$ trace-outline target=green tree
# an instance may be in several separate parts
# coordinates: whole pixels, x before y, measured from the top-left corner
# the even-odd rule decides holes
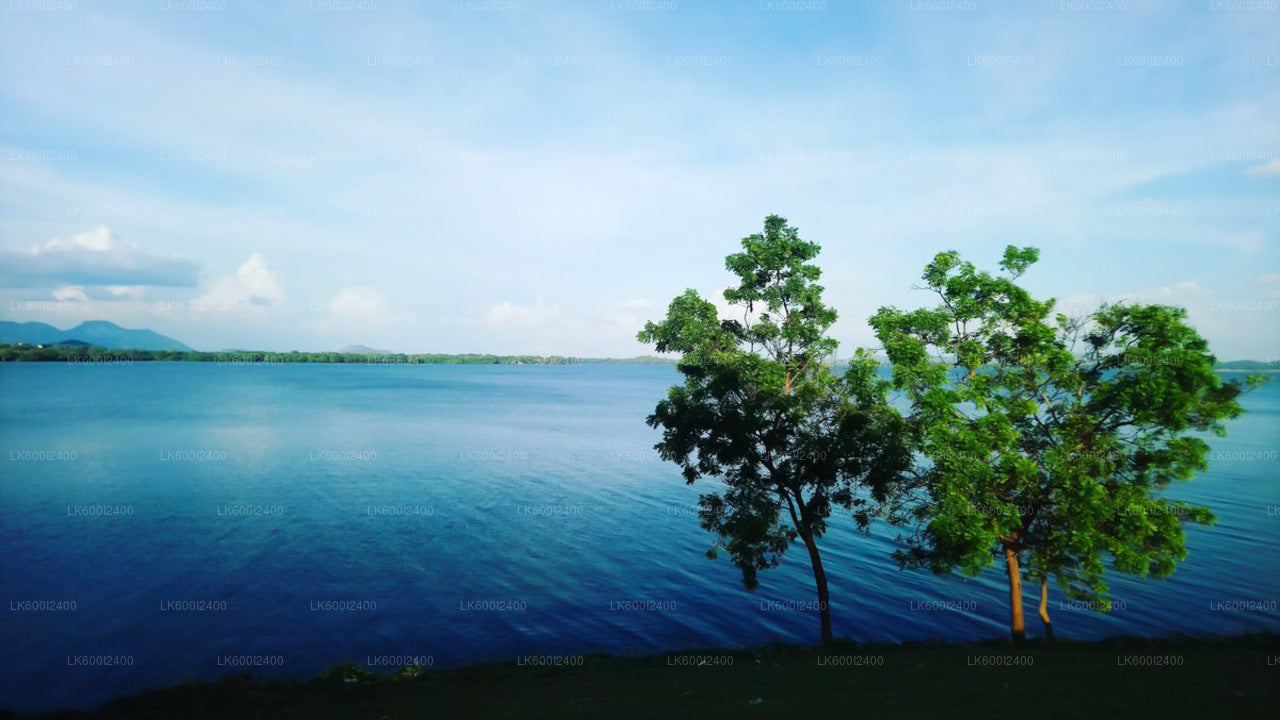
[[[720,479],[719,489],[699,496],[701,526],[719,537],[708,556],[723,548],[738,568],[745,588],[756,589],[758,572],[776,566],[785,550],[798,539],[806,546],[815,580],[823,643],[832,639],[828,583],[818,546],[834,510],[848,511],[863,531],[890,498],[911,457],[904,419],[886,403],[890,385],[876,377],[877,363],[860,351],[842,376],[835,375],[828,364],[838,343],[825,335],[838,315],[823,303],[819,268],[809,263],[819,252],[819,245],[802,240],[781,216],[768,216],[763,232],[742,239],[742,252],[726,257],[726,268],[737,276],[738,285],[724,291],[724,299],[743,319],[720,319],[716,307],[691,289],[671,301],[665,321],[647,324],[638,337],[661,351],[682,354],[677,367],[684,380],[659,403],[647,423],[663,432],[655,447],[663,459],[677,463],[689,485],[704,476]]]
[[[1226,433],[1221,421],[1241,414],[1236,398],[1261,377],[1224,383],[1215,372],[1206,341],[1185,323],[1185,310],[1168,306],[1105,305],[1084,319],[1054,313],[1055,301],[1036,300],[1015,281],[1039,258],[1036,248],[1006,248],[998,276],[979,271],[953,251],[941,253],[925,268],[924,283],[942,301],[937,307],[906,312],[884,307],[870,320],[893,365],[895,386],[907,393],[918,451],[925,459],[915,476],[928,498],[913,509],[920,524],[897,557],[904,565],[973,574],[1003,558],[1009,583],[1011,635],[1018,643],[1025,638],[1021,585],[1024,572],[1041,586],[1039,614],[1051,639],[1052,623],[1047,611],[1048,580],[1052,578],[1071,598],[1097,600],[1107,610],[1106,566],[1129,575],[1167,577],[1187,555],[1184,524],[1214,522],[1208,508],[1165,501],[1160,494],[1174,480],[1187,480],[1207,467],[1208,444],[1194,433]]]

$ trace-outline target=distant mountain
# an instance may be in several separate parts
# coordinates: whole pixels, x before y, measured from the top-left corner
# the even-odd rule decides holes
[[[1239,360],[1235,361],[1220,362],[1215,365],[1215,369],[1224,370],[1247,371],[1275,371],[1280,370],[1280,366],[1275,362],[1265,362],[1253,360]]]
[[[112,349],[156,350],[192,350],[187,345],[150,330],[124,328],[107,321],[87,321],[69,330],[61,330],[51,325],[35,322],[20,323],[0,320],[0,343],[9,344],[25,343],[49,345],[74,341],[78,344],[86,344]]]
[[[30,344],[51,344],[62,338],[64,332],[51,325],[38,322],[31,322],[19,323],[7,321],[0,321],[0,342],[11,344],[23,343]]]
[[[396,354],[392,351],[371,348],[363,345],[356,344],[343,347],[339,352],[345,354],[376,355],[387,355]]]

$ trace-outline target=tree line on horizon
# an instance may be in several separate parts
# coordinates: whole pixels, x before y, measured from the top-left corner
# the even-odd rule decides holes
[[[722,295],[737,317],[721,318],[716,305],[690,289],[671,301],[664,320],[647,323],[637,337],[661,353],[676,353],[683,382],[658,403],[646,422],[663,433],[655,447],[662,459],[678,465],[687,484],[713,477],[721,484],[698,499],[700,525],[717,537],[707,556],[726,552],[749,590],[797,541],[805,547],[815,581],[822,642],[833,640],[828,574],[819,546],[833,512],[849,513],[864,535],[877,520],[901,528],[893,558],[902,568],[974,575],[1000,564],[1008,579],[1011,638],[1019,644],[1026,639],[1022,584],[1039,586],[1038,612],[1047,640],[1055,637],[1047,601],[1051,582],[1068,597],[1109,610],[1106,570],[1137,576],[1169,577],[1188,553],[1184,525],[1214,523],[1209,508],[1165,500],[1159,492],[1206,469],[1209,445],[1194,433],[1226,434],[1223,422],[1243,413],[1237,398],[1264,380],[1259,374],[1223,381],[1206,341],[1186,322],[1186,309],[1162,305],[1108,304],[1080,318],[1056,312],[1054,299],[1038,300],[1018,281],[1040,257],[1037,248],[1007,246],[996,273],[980,270],[955,251],[939,252],[923,271],[923,285],[934,304],[909,310],[883,306],[868,320],[881,347],[859,350],[843,369],[829,364],[839,344],[827,335],[838,314],[822,300],[821,270],[811,262],[821,250],[780,217],[772,214],[724,263],[737,282]],[[875,355],[887,358],[891,376],[886,380]]]
[[[74,364],[148,362],[209,362],[221,364],[276,364],[297,363],[394,365],[399,364],[420,365],[424,364],[551,365],[603,364],[671,364],[671,360],[653,357],[641,357],[624,359],[559,356],[472,354],[371,354],[328,352],[280,352],[239,350],[215,352],[199,351],[114,349],[84,344],[59,343],[41,346],[26,344],[0,344],[0,362],[63,362]]]

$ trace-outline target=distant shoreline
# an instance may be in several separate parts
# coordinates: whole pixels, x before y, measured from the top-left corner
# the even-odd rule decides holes
[[[679,359],[653,356],[640,356],[628,358],[522,355],[419,353],[379,353],[236,351],[152,350],[113,349],[83,344],[32,345],[28,344],[0,344],[0,362],[61,362],[69,364],[130,364],[134,362],[199,362],[232,365],[285,364],[418,365],[575,365],[588,364],[675,365]],[[1221,373],[1275,374],[1280,371],[1278,363],[1247,360],[1216,363],[1214,370]],[[840,367],[845,364],[837,360],[833,366]]]
[[[114,349],[76,344],[39,346],[35,345],[0,345],[0,362],[60,362],[68,364],[130,364],[136,362],[197,362],[236,365],[287,364],[428,365],[546,365],[625,364],[672,365],[676,360],[647,356],[628,358],[596,358],[565,356],[421,353],[417,354],[396,353],[372,354],[330,352],[308,352],[236,351],[214,352],[183,350],[144,350]]]

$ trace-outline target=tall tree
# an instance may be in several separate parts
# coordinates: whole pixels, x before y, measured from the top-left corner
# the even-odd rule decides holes
[[[647,324],[638,337],[661,351],[683,354],[677,366],[685,381],[658,403],[647,424],[663,430],[656,447],[663,459],[677,463],[689,485],[704,476],[720,480],[717,489],[699,496],[701,526],[719,537],[708,556],[723,548],[739,569],[745,588],[756,589],[759,572],[776,566],[789,546],[798,539],[806,548],[815,580],[823,643],[833,639],[828,584],[818,545],[836,508],[848,512],[864,532],[893,492],[898,477],[912,462],[904,419],[887,404],[888,383],[876,377],[877,362],[860,350],[841,377],[829,367],[838,342],[825,336],[838,314],[823,303],[819,268],[809,263],[821,248],[805,240],[779,216],[768,216],[762,232],[742,239],[742,252],[726,257],[726,268],[737,276],[738,285],[724,291],[724,300],[742,319],[720,319],[716,306],[690,289],[671,301],[665,321]]]
[[[895,385],[907,393],[919,451],[926,459],[916,475],[928,498],[914,509],[920,523],[897,558],[905,565],[975,574],[1002,558],[1009,581],[1011,634],[1018,643],[1025,638],[1021,585],[1024,573],[1040,585],[1039,615],[1050,638],[1053,626],[1047,611],[1048,580],[1052,578],[1072,598],[1095,600],[1107,609],[1105,567],[1140,576],[1168,577],[1187,554],[1184,524],[1213,522],[1209,509],[1164,500],[1160,493],[1174,480],[1187,480],[1207,467],[1208,444],[1194,433],[1225,433],[1222,421],[1243,412],[1235,399],[1259,378],[1224,383],[1213,370],[1214,360],[1204,339],[1185,323],[1185,310],[1167,306],[1105,305],[1084,320],[1054,313],[1055,301],[1036,301],[1016,280],[1039,258],[1036,248],[1005,249],[999,276],[979,271],[953,251],[941,253],[924,270],[925,287],[942,301],[937,307],[906,312],[884,307],[870,320],[892,363]]]

